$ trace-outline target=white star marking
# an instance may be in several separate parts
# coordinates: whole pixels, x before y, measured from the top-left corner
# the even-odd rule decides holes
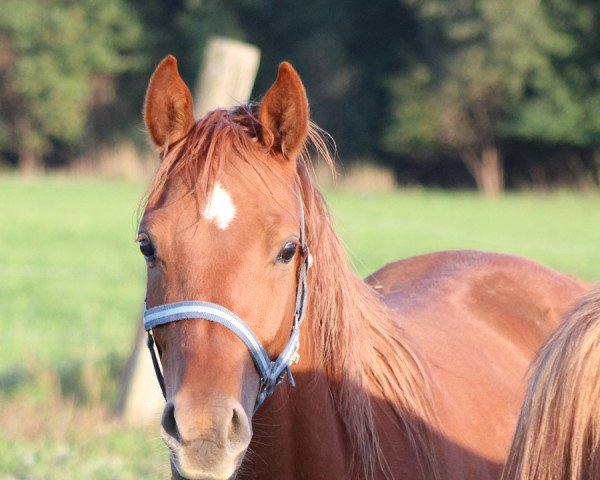
[[[209,195],[203,214],[204,218],[214,223],[219,228],[223,230],[227,229],[230,224],[235,217],[236,209],[228,192],[223,188],[221,184],[217,182],[214,186],[212,193]]]

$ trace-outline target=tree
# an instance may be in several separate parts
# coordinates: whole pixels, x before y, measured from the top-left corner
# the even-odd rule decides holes
[[[219,4],[229,12],[229,31],[239,39],[255,44],[261,49],[261,63],[255,87],[256,94],[263,94],[272,82],[272,73],[283,59],[291,61],[301,74],[311,102],[311,115],[318,124],[331,133],[338,145],[341,158],[345,161],[354,158],[376,157],[380,153],[379,137],[387,119],[388,92],[382,79],[396,71],[401,57],[396,53],[414,38],[415,21],[399,0],[374,0],[367,2],[356,0],[307,1],[279,0],[275,9],[272,0],[222,0]],[[202,5],[211,3],[203,0]]]
[[[390,84],[394,105],[392,120],[384,138],[384,146],[390,151],[424,159],[435,152],[446,151],[459,157],[473,176],[479,189],[487,195],[497,195],[503,190],[504,176],[501,148],[503,140],[524,132],[529,127],[518,125],[519,110],[532,93],[538,91],[540,79],[556,79],[555,61],[569,57],[576,45],[571,34],[554,27],[544,3],[518,0],[458,0],[451,2],[443,0],[409,0],[422,22],[422,50],[411,59],[412,67],[391,79]]]
[[[553,30],[568,38],[568,47],[564,55],[556,55],[551,58],[551,68],[541,69],[531,76],[528,90],[514,110],[504,129],[505,135],[526,140],[534,140],[552,145],[566,145],[588,149],[597,149],[600,145],[600,53],[600,5],[596,2],[584,0],[548,0],[544,3],[549,25]]]
[[[29,173],[42,169],[42,157],[50,148],[54,141],[75,146],[81,139],[86,129],[86,118],[96,79],[113,76],[128,69],[134,68],[139,59],[133,52],[140,38],[141,27],[123,0],[46,0],[4,0],[0,12],[0,103],[2,107],[0,118],[0,149],[17,155],[21,172]]]

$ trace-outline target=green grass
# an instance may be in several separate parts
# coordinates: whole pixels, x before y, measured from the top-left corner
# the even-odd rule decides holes
[[[123,364],[129,352],[143,297],[145,269],[135,245],[137,204],[145,185],[105,181],[72,180],[58,178],[27,181],[0,177],[0,302],[2,307],[0,357],[0,480],[85,478],[92,479],[167,478],[167,457],[158,439],[157,428],[125,429],[109,420],[111,408],[115,403]]]
[[[145,269],[137,254],[134,241],[136,230],[136,206],[143,189],[142,185],[109,182],[56,179],[25,182],[13,178],[1,180],[0,238],[0,303],[3,307],[3,318],[9,325],[1,339],[0,368],[16,360],[60,362],[67,356],[82,358],[104,356],[108,347],[121,352],[129,348],[127,338],[134,331],[132,321],[140,311]]]
[[[449,192],[411,190],[365,196],[358,196],[348,193],[337,193],[327,197],[335,219],[338,232],[345,241],[356,269],[363,275],[391,260],[443,249],[475,249],[516,254],[529,257],[562,271],[589,280],[600,279],[600,222],[600,194],[581,194],[565,191],[550,194],[510,193],[500,199],[484,199],[472,192]]]
[[[0,348],[0,480],[74,478],[99,479],[166,478],[166,455],[157,438],[157,428],[127,429],[110,419],[111,408],[115,403],[121,371],[130,350],[144,292],[145,267],[135,244],[136,208],[145,186],[141,183],[55,178],[26,181],[13,177],[0,177],[0,304],[2,308]],[[339,192],[328,192],[327,196],[339,231],[360,274],[365,275],[390,260],[442,249],[473,248],[526,255],[566,272],[591,280],[600,278],[600,222],[596,221],[600,195],[563,192],[552,194],[510,194],[496,201],[485,200],[473,193],[454,193],[413,190],[362,196]]]

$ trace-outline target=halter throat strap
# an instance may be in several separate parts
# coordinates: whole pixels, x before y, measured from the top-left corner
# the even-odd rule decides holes
[[[308,296],[307,287],[307,276],[308,270],[312,264],[312,257],[306,244],[303,206],[300,201],[300,246],[303,257],[299,268],[294,317],[290,337],[285,347],[276,360],[272,361],[259,339],[249,326],[238,316],[226,308],[218,304],[200,301],[185,301],[161,305],[148,309],[145,304],[144,315],[144,327],[148,335],[147,342],[158,381],[166,400],[166,392],[163,374],[154,344],[152,329],[158,326],[185,319],[195,319],[211,321],[222,325],[230,330],[244,343],[252,357],[260,378],[260,387],[254,411],[272,394],[276,386],[284,381],[286,373],[292,387],[295,383],[291,371],[291,365],[299,362],[300,328],[305,316]]]

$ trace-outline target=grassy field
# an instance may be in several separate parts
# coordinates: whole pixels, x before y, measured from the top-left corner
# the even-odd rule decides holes
[[[600,251],[597,247],[600,240],[600,225],[598,221],[600,202],[600,194],[580,194],[564,191],[551,194],[509,193],[499,200],[483,199],[473,192],[449,192],[411,190],[366,196],[357,196],[346,192],[328,195],[328,202],[336,220],[337,230],[345,241],[357,270],[365,275],[390,260],[445,249],[475,249],[516,254],[526,256],[565,272],[590,280],[600,279]]]
[[[85,478],[90,479],[158,479],[167,477],[166,454],[158,439],[157,427],[136,429],[124,428],[110,416],[116,400],[121,372],[129,351],[143,296],[145,268],[135,244],[136,208],[145,186],[140,183],[55,178],[25,181],[12,177],[0,177],[0,305],[2,309],[0,348],[0,480]],[[394,259],[441,249],[473,248],[525,255],[572,274],[591,280],[600,278],[600,223],[595,221],[600,205],[600,195],[563,192],[551,194],[510,194],[496,201],[484,200],[472,193],[454,193],[413,190],[362,196],[330,191],[327,195],[338,229],[361,276]]]

